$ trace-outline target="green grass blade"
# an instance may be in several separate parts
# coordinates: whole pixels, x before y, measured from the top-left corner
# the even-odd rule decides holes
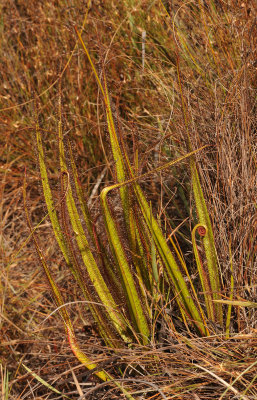
[[[230,300],[233,300],[234,286],[233,267],[233,262],[231,248],[231,242],[229,242],[229,249],[230,261],[231,279],[231,283],[230,296]],[[232,309],[232,305],[230,304],[229,304],[227,313],[226,326],[226,337],[228,340],[230,332],[231,313]]]
[[[71,400],[71,398],[63,394],[59,391],[56,389],[42,378],[37,374],[34,372],[28,367],[24,364],[22,362],[22,365],[25,369],[28,372],[39,382],[43,385],[49,389],[53,392],[63,396],[65,398]]]
[[[1,374],[0,372],[1,380],[2,396],[2,400],[8,400],[10,392],[11,392],[11,388],[9,386],[9,377],[10,373],[7,369],[5,365],[5,367],[3,367],[1,360],[0,363],[0,368]]]

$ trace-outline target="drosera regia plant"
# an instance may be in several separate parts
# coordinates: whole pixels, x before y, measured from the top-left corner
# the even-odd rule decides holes
[[[61,95],[59,97],[59,109],[58,136],[61,197],[59,202],[55,201],[49,183],[43,144],[43,130],[39,123],[38,107],[36,107],[36,139],[40,172],[45,200],[55,236],[67,264],[79,286],[97,324],[98,330],[106,345],[114,349],[123,346],[132,346],[136,343],[146,346],[152,341],[154,312],[157,305],[158,294],[171,289],[171,298],[175,299],[186,330],[202,336],[210,336],[212,322],[223,326],[224,321],[221,296],[222,286],[211,223],[203,193],[194,154],[206,150],[206,146],[193,150],[188,134],[188,153],[159,167],[148,173],[138,176],[136,172],[138,168],[132,164],[128,155],[127,147],[114,119],[112,106],[104,66],[98,74],[81,34],[77,31],[79,41],[91,66],[102,96],[108,128],[109,138],[114,162],[113,173],[116,177],[116,183],[103,189],[100,196],[102,213],[111,254],[111,258],[95,228],[80,182],[69,138],[63,134]],[[169,245],[159,223],[153,213],[151,204],[147,201],[139,182],[153,173],[169,168],[183,161],[188,161],[198,221],[192,230],[192,245],[198,272],[199,280],[196,284],[191,280],[191,276],[180,250],[172,239]],[[97,365],[84,354],[77,343],[73,327],[59,289],[52,276],[36,238],[29,216],[29,211],[26,201],[26,178],[24,184],[24,201],[28,222],[38,255],[51,287],[58,309],[63,320],[71,348],[77,358],[89,369],[96,370],[95,374],[103,381],[113,380],[112,376],[103,370],[97,370]],[[111,206],[110,197],[113,191],[118,191],[122,210],[127,241],[124,247],[124,239],[119,230],[117,219]],[[205,261],[201,259],[198,248],[199,236],[203,243]],[[200,283],[203,299],[198,295]],[[181,90],[182,109],[185,104]],[[225,326],[229,327],[229,312]],[[127,398],[133,398],[126,391]],[[229,329],[225,332],[229,337]]]
[[[55,201],[49,183],[44,153],[42,133],[38,114],[36,120],[36,137],[40,172],[45,200],[55,236],[66,262],[79,286],[97,324],[99,333],[107,345],[114,349],[124,345],[133,346],[133,342],[147,346],[151,340],[154,311],[156,294],[160,293],[162,287],[171,288],[187,330],[197,332],[201,337],[210,335],[209,322],[223,323],[222,303],[219,303],[221,286],[217,264],[217,258],[210,220],[201,187],[194,156],[196,152],[205,150],[206,146],[188,153],[157,168],[152,172],[137,176],[126,152],[126,146],[120,138],[116,128],[104,68],[100,77],[97,73],[81,35],[77,32],[80,41],[90,62],[102,94],[113,156],[117,183],[102,190],[100,197],[106,232],[112,255],[110,259],[94,227],[80,183],[69,139],[63,135],[61,100],[60,95],[58,132],[61,198],[58,205]],[[168,245],[165,237],[140,186],[140,181],[154,172],[166,169],[188,158],[190,163],[193,190],[199,221],[192,231],[192,240],[200,281],[204,295],[204,306],[200,301],[184,260],[175,242],[171,241],[173,249]],[[71,348],[78,360],[89,369],[96,369],[95,374],[103,381],[111,380],[112,376],[103,370],[97,371],[97,365],[82,352],[77,343],[72,323],[60,292],[41,251],[30,222],[28,207],[26,203],[26,177],[24,187],[24,203],[30,229],[39,258],[52,290],[57,307],[63,320]],[[116,220],[108,198],[113,190],[119,190],[120,199],[127,236],[126,247],[131,250],[132,257],[129,258],[118,229]],[[207,263],[203,265],[198,252],[196,241],[196,232],[202,236]],[[162,267],[164,284],[160,285],[160,275],[157,269]],[[102,257],[96,257],[96,248],[100,251]],[[122,307],[119,299],[123,299]],[[84,220],[82,225],[81,214]]]

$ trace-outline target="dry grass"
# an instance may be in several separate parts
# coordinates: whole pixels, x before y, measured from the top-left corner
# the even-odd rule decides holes
[[[134,1],[118,2],[106,1],[92,1],[84,37],[95,60],[104,60],[117,118],[132,151],[137,146],[140,150],[140,172],[148,171],[186,149],[186,131],[190,132],[194,148],[210,143],[209,151],[198,156],[200,173],[212,221],[224,287],[224,298],[229,298],[231,282],[231,259],[233,267],[234,287],[233,298],[257,301],[257,202],[256,63],[256,12],[253,1],[206,2],[205,21],[197,4],[166,1],[167,8],[179,23],[179,27],[193,50],[194,63],[182,45],[178,34],[158,2]],[[56,314],[46,319],[55,308],[31,241],[26,243],[29,233],[23,211],[22,184],[25,166],[29,177],[28,194],[30,211],[34,225],[45,216],[34,145],[34,111],[32,99],[39,93],[42,123],[48,132],[47,151],[52,184],[58,194],[56,184],[58,173],[55,132],[58,89],[56,84],[76,43],[73,25],[82,26],[86,6],[81,0],[61,1],[2,1],[0,26],[2,55],[0,63],[1,93],[0,134],[0,183],[1,306],[0,310],[2,399],[38,399],[78,398],[99,399],[118,399],[123,396],[112,385],[101,384],[76,361],[67,344],[60,319]],[[156,333],[149,348],[136,347],[114,353],[105,347],[98,336],[88,312],[78,302],[81,298],[68,273],[53,237],[49,221],[45,220],[39,229],[38,240],[55,275],[66,301],[78,303],[69,306],[79,342],[84,350],[115,376],[122,378],[139,399],[246,399],[253,400],[257,395],[256,379],[257,369],[256,359],[257,343],[256,309],[232,307],[231,337],[226,340],[221,327],[213,327],[213,334],[210,338],[187,337],[178,319],[162,310],[156,322]],[[106,137],[106,126],[96,83],[82,50],[78,47],[62,77],[62,90],[66,129],[72,139],[85,191],[89,197],[97,182],[102,186],[113,179],[108,169],[112,157]],[[176,236],[182,250],[195,272],[190,232],[195,221],[194,207],[190,195],[190,182],[186,168],[182,166],[142,183],[167,235],[185,219]],[[183,94],[186,104],[186,124],[181,108],[181,99],[176,67],[178,54]],[[25,370],[23,363],[64,395],[57,394]],[[147,31],[144,71],[142,67],[142,29]],[[92,198],[92,205],[97,219],[99,188]],[[223,393],[234,380],[233,388]],[[102,172],[107,165],[107,173],[101,177]],[[206,30],[213,33],[207,37]]]

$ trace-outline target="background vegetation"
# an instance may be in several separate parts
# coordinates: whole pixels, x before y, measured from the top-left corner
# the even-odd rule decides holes
[[[105,70],[116,128],[122,133],[131,164],[136,165],[139,152],[137,174],[149,172],[187,152],[189,133],[192,149],[209,146],[196,154],[197,166],[213,229],[222,283],[221,297],[226,301],[232,297],[237,303],[223,305],[224,326],[212,322],[209,337],[200,337],[194,330],[189,333],[180,317],[171,292],[162,291],[151,326],[152,337],[149,343],[114,349],[105,346],[89,311],[80,303],[84,298],[66,266],[53,234],[50,221],[46,218],[37,230],[37,240],[66,302],[78,342],[86,355],[122,383],[122,378],[135,398],[150,399],[217,399],[256,398],[256,287],[257,262],[256,257],[257,216],[256,191],[257,142],[256,124],[256,9],[253,2],[221,1],[165,2],[136,0],[117,2],[111,0],[86,2],[78,0],[64,1],[3,1],[1,5],[1,112],[0,116],[1,232],[1,371],[2,399],[35,399],[80,398],[122,398],[122,392],[114,386],[104,384],[77,361],[70,350],[61,320],[57,313],[49,317],[56,307],[32,242],[24,209],[22,191],[25,168],[27,176],[27,204],[33,226],[40,222],[47,212],[41,185],[35,131],[37,112],[44,140],[45,157],[51,186],[56,199],[60,198],[58,150],[58,107],[61,94],[63,132],[71,141],[78,172],[98,234],[105,240],[99,197],[101,189],[115,183],[114,164],[102,96],[91,66],[76,33],[75,27],[80,31],[99,75]],[[191,236],[197,217],[189,164],[185,161],[150,175],[139,182],[166,237],[171,237],[186,261],[190,275],[203,302]],[[118,194],[112,196],[112,208],[123,235],[122,212]],[[229,336],[226,332],[226,316],[231,312]],[[204,262],[203,246],[197,241],[198,250]]]

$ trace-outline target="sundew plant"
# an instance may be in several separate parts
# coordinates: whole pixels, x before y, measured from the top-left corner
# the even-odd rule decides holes
[[[223,314],[221,300],[221,283],[211,222],[205,202],[194,156],[198,151],[206,151],[206,146],[192,151],[189,133],[187,138],[189,152],[145,174],[137,176],[135,166],[131,164],[124,139],[115,121],[104,66],[99,75],[96,69],[80,32],[75,30],[99,86],[104,106],[114,163],[114,175],[118,182],[101,190],[100,198],[106,233],[112,255],[111,260],[106,252],[103,244],[95,231],[90,213],[79,180],[79,172],[76,167],[69,138],[63,136],[63,123],[61,95],[59,101],[59,117],[57,139],[59,147],[59,160],[61,199],[58,206],[54,200],[48,178],[45,160],[42,133],[38,115],[36,119],[36,136],[39,165],[44,195],[49,215],[56,238],[66,262],[78,284],[97,324],[100,334],[107,345],[114,348],[126,344],[140,343],[146,345],[151,341],[153,317],[159,293],[169,290],[180,312],[180,317],[189,332],[197,332],[200,336],[210,335],[209,322],[223,325]],[[192,281],[182,253],[173,240],[169,244],[140,186],[140,181],[154,173],[171,167],[186,159],[190,170],[193,192],[198,218],[198,222],[192,230],[192,242],[204,303],[198,294],[199,290]],[[88,368],[95,368],[95,364],[82,353],[76,342],[72,325],[62,297],[38,244],[29,220],[29,212],[26,203],[26,181],[24,187],[25,208],[38,255],[46,274],[64,323],[72,350],[79,360],[86,364]],[[109,199],[111,191],[119,190],[127,243],[124,245]],[[197,232],[203,243],[205,261],[201,260],[197,246]],[[104,372],[97,372],[102,379],[106,379]],[[183,95],[181,91],[182,107],[185,107]]]

